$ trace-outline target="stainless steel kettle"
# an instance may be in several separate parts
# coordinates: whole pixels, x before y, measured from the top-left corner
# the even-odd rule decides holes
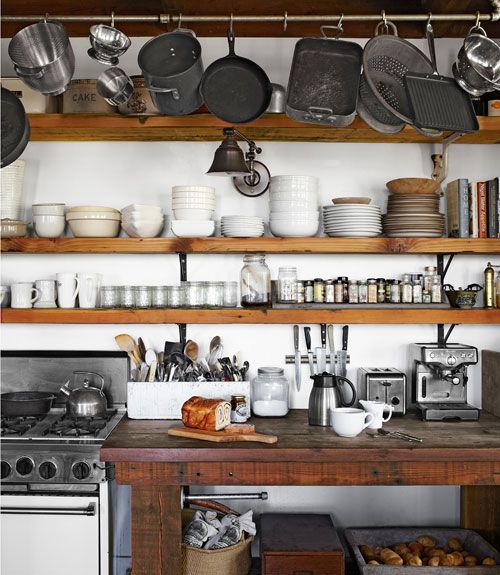
[[[326,373],[311,376],[314,382],[309,399],[308,417],[310,425],[325,426],[330,426],[331,410],[340,406],[345,407],[351,407],[356,400],[356,392],[352,382],[345,378]],[[345,382],[352,390],[352,399],[348,402],[345,401],[342,387]]]
[[[104,379],[102,375],[93,372],[79,371],[74,371],[73,376],[75,381],[81,374],[83,377],[83,385],[72,390],[69,388],[71,380],[68,380],[60,390],[63,394],[67,396],[66,405],[66,411],[68,415],[75,417],[101,417],[106,414],[107,404],[106,397],[102,390],[104,385]],[[101,388],[91,387],[90,384],[91,380],[89,376],[92,376],[92,380],[96,379],[100,380]]]

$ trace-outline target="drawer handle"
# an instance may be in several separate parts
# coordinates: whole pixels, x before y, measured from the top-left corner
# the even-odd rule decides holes
[[[1,507],[1,514],[33,515],[76,515],[95,516],[96,512],[95,504],[91,503],[85,508],[45,508],[23,507]]]

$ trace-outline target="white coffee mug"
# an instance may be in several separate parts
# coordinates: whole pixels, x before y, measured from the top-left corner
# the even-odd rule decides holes
[[[41,292],[39,297],[34,305],[35,308],[56,308],[57,306],[55,302],[56,296],[56,282],[53,280],[37,280],[35,283],[36,288]]]
[[[78,273],[79,289],[78,299],[79,299],[79,308],[93,308],[97,307],[98,294],[99,294],[102,278],[102,274],[90,273]]]
[[[32,308],[32,304],[38,300],[40,293],[38,289],[34,287],[31,282],[24,282],[20,283],[11,284],[11,308],[26,309]],[[35,293],[34,297],[31,295]]]
[[[359,402],[362,406],[365,411],[373,415],[373,420],[368,426],[369,429],[381,429],[384,423],[390,420],[394,409],[394,406],[383,403],[385,402],[374,401],[370,401],[360,400]],[[390,412],[386,418],[383,417],[384,411]]]
[[[339,436],[346,437],[354,437],[371,424],[373,420],[373,414],[365,412],[364,410],[352,408],[335,408],[331,410],[331,423],[334,430]]]
[[[59,273],[56,275],[57,285],[57,301],[59,308],[74,308],[77,295],[79,291],[79,282],[75,273],[68,272],[70,273]]]

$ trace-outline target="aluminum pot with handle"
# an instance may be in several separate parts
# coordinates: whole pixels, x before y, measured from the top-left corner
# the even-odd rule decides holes
[[[83,376],[83,384],[71,390],[70,385],[71,380],[68,380],[60,390],[67,397],[66,404],[66,411],[68,415],[75,417],[101,417],[106,415],[107,403],[106,397],[102,390],[104,385],[104,379],[102,375],[93,372],[79,371],[74,371],[73,375],[76,381],[80,375]],[[90,386],[91,379],[96,379],[100,381],[101,387],[100,389]]]
[[[203,102],[199,88],[203,73],[203,65],[201,55],[201,46],[192,30],[179,28],[172,32],[160,35],[148,41],[141,49],[138,56],[138,63],[141,69],[148,89],[154,104],[161,114],[178,116],[192,113],[200,107]]]

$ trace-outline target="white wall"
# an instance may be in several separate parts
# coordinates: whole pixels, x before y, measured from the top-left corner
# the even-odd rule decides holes
[[[217,143],[149,142],[97,143],[31,143],[22,157],[27,161],[25,187],[26,203],[58,201],[71,205],[95,203],[121,208],[132,202],[159,203],[168,209],[172,184],[204,184],[217,186],[217,215],[242,213],[267,216],[267,196],[251,200],[238,194],[227,179],[205,177]],[[384,209],[387,198],[384,182],[397,177],[412,176],[429,177],[432,167],[430,154],[440,150],[438,145],[286,143],[264,142],[262,158],[273,174],[294,173],[314,174],[319,177],[323,204],[334,195],[370,195]],[[457,524],[459,516],[458,489],[449,487],[339,488],[269,488],[270,501],[255,504],[255,510],[286,509],[332,511],[342,525],[385,524]],[[104,274],[106,284],[165,284],[178,282],[178,261],[175,255],[10,255],[2,257],[2,283],[49,278],[59,271],[96,271]],[[163,340],[177,337],[177,326],[167,325],[39,325],[2,325],[2,349],[115,349],[113,335],[126,331],[145,340],[146,345],[161,349]],[[279,265],[296,265],[302,278],[346,276],[355,278],[394,277],[435,264],[435,258],[428,256],[298,255],[274,255],[267,258],[275,278]],[[201,344],[202,353],[215,333],[221,335],[228,354],[240,351],[250,362],[252,375],[261,365],[284,365],[284,356],[293,351],[292,326],[188,325],[188,336]],[[347,375],[355,380],[358,366],[390,366],[406,370],[408,343],[435,340],[436,326],[355,326],[351,326],[349,349],[352,361]],[[286,83],[295,40],[247,39],[237,39],[236,50],[244,56],[256,58],[275,82]],[[450,155],[450,178],[489,179],[499,174],[498,147],[453,145]],[[188,257],[188,279],[238,279],[242,256],[196,255]],[[500,331],[497,326],[457,326],[451,340],[490,349],[500,350]],[[447,280],[457,286],[482,281],[482,273],[489,256],[461,256],[453,262]],[[77,58],[77,77],[95,77],[104,68],[86,57],[86,39],[73,41]],[[449,64],[460,46],[457,40],[438,40],[441,73],[449,73]],[[202,39],[205,65],[227,51],[223,39]],[[480,406],[480,366],[470,369],[470,402]],[[130,73],[138,73],[135,57],[142,40],[136,40],[120,64]],[[291,407],[306,408],[310,386],[305,384],[300,393],[292,390]],[[2,73],[9,74],[6,41],[2,41]],[[319,345],[319,326],[313,328],[314,345]],[[285,370],[293,377],[292,365]],[[340,327],[335,334],[340,344]]]

